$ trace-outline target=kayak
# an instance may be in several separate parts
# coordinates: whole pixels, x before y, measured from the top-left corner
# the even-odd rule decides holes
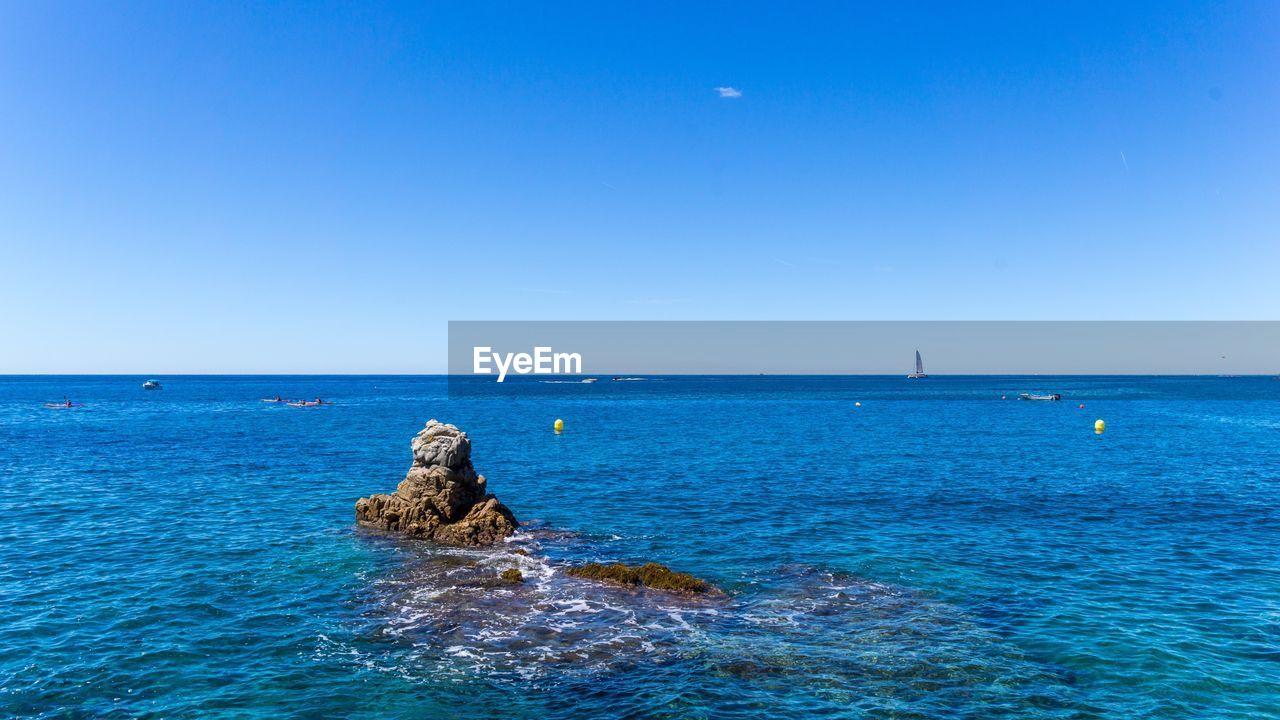
[[[260,401],[270,403],[290,403],[291,401],[284,399],[264,398]]]
[[[53,409],[68,408],[74,408],[83,407],[83,404],[79,403],[68,404],[66,403],[46,403],[44,407]]]

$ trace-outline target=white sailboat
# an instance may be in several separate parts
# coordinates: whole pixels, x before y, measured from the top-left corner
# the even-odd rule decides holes
[[[905,376],[909,379],[918,379],[927,378],[928,376],[923,369],[922,359],[918,348],[915,353],[915,371]]]

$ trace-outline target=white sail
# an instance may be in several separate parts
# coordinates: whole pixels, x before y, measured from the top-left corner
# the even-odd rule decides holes
[[[927,378],[928,376],[924,373],[922,359],[919,351],[915,350],[915,371],[911,373],[906,377],[909,379]]]

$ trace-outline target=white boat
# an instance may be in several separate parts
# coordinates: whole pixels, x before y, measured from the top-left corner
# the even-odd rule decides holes
[[[905,376],[909,379],[920,379],[929,377],[924,372],[920,352],[916,349],[915,356],[915,371]]]
[[[586,378],[581,381],[583,383],[594,383],[598,381],[598,379],[596,378]]]
[[[1019,393],[1019,400],[1042,401],[1058,401],[1062,398],[1060,394],[1056,393],[1045,395],[1039,395],[1027,393]]]
[[[155,380],[147,380],[142,387],[149,390],[160,389],[161,387],[160,383]]]

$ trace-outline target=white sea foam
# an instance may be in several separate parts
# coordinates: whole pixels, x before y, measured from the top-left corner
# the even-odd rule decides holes
[[[426,550],[400,571],[369,585],[380,631],[398,640],[396,664],[422,679],[484,677],[489,680],[536,687],[546,679],[599,674],[633,667],[637,661],[664,663],[697,656],[707,663],[724,663],[735,671],[783,672],[768,665],[775,656],[788,673],[812,665],[814,672],[829,673],[831,663],[843,663],[845,672],[859,674],[866,663],[883,662],[885,657],[915,672],[928,673],[931,653],[946,661],[949,644],[991,642],[990,637],[949,606],[910,595],[901,589],[802,568],[770,569],[739,583],[750,591],[736,597],[696,598],[612,586],[570,577],[545,553],[576,552],[588,541],[572,535],[521,533],[495,550]],[[865,649],[834,651],[814,640],[832,634],[862,638]],[[508,584],[497,579],[500,572],[515,567],[526,577],[524,583]],[[394,664],[388,656],[346,656],[359,663]],[[749,657],[745,671],[734,664]]]

